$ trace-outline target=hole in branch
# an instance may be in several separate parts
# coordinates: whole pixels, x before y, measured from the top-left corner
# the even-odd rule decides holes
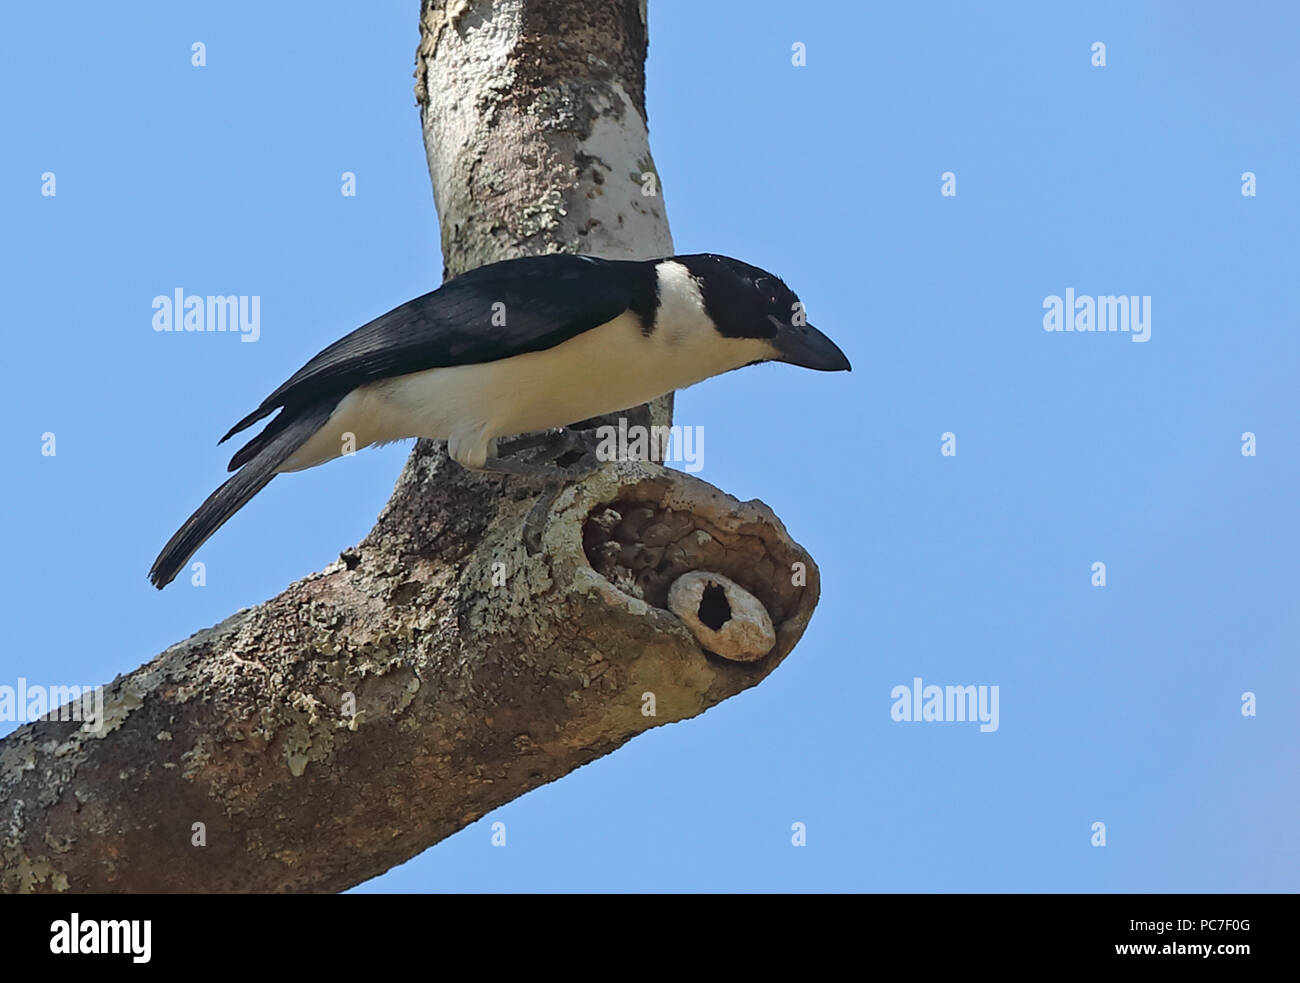
[[[710,583],[704,589],[697,615],[701,622],[714,631],[718,631],[731,618],[731,611],[724,588],[714,583]]]

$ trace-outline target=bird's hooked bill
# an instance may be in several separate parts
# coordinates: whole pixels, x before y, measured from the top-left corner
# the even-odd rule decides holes
[[[844,353],[830,338],[810,324],[796,325],[782,325],[773,343],[780,354],[779,360],[789,364],[820,371],[851,371],[851,365]]]

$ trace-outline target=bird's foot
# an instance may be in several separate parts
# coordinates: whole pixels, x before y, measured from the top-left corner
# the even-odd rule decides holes
[[[563,481],[586,476],[599,466],[597,454],[598,441],[594,432],[564,428],[554,428],[496,442],[496,454],[485,461],[482,470],[498,473],[546,478]],[[527,458],[518,457],[523,452],[530,452]]]

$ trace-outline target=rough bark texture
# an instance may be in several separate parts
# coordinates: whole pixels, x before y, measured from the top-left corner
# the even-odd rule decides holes
[[[795,645],[819,596],[816,567],[762,503],[740,503],[695,478],[649,464],[613,464],[551,496],[526,481],[469,474],[448,461],[442,447],[420,442],[371,534],[328,568],[178,644],[108,687],[103,729],[52,720],[26,725],[0,743],[1,879],[5,891],[338,891],[375,876],[530,789],[559,777],[652,727],[692,716],[763,679]],[[416,78],[448,273],[524,252],[579,251],[618,258],[672,253],[661,197],[642,196],[643,174],[652,171],[644,115],[645,12],[636,0],[425,1]],[[665,604],[673,580],[694,569],[729,577],[767,608],[778,638],[770,654],[744,664],[709,654]],[[193,845],[201,822],[206,846]]]

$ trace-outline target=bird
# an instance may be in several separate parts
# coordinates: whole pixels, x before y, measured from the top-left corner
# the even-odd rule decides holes
[[[593,467],[590,438],[571,425],[640,404],[722,373],[770,360],[822,371],[849,371],[851,362],[831,339],[808,323],[802,302],[778,276],[736,259],[708,252],[645,260],[616,260],[557,252],[492,262],[445,281],[440,287],[379,316],[319,352],[228,431],[219,444],[276,412],[265,428],[234,454],[227,469],[235,474],[213,492],[166,543],[148,573],[151,583],[162,590],[210,537],[277,475],[311,468],[364,447],[415,437],[446,441],[450,458],[470,470],[519,475],[573,476]],[[567,469],[511,456],[538,447],[556,461],[577,448],[583,456]]]

